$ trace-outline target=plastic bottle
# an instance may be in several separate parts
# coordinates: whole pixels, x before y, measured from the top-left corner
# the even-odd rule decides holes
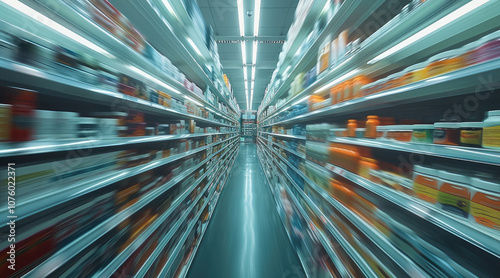
[[[10,131],[12,141],[27,141],[32,140],[33,135],[34,131],[34,117],[35,113],[34,109],[36,105],[37,93],[36,91],[29,90],[20,88],[10,87],[6,90],[11,94],[12,98],[11,102],[12,106],[12,118],[11,133]]]
[[[347,132],[347,137],[356,137],[357,122],[355,119],[350,119],[349,121],[348,119]]]
[[[500,149],[500,110],[496,110],[494,111],[489,111],[488,116],[483,122],[484,125],[483,130],[483,139],[482,146],[485,148]]]
[[[372,115],[367,117],[366,128],[365,133],[365,137],[368,138],[376,138],[377,136],[377,126],[381,125],[377,115]]]

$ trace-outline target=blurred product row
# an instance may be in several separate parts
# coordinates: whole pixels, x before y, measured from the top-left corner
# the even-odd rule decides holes
[[[316,16],[314,25],[304,25],[288,35],[277,66],[258,111],[258,155],[278,204],[283,223],[309,277],[496,277],[500,261],[500,97],[498,86],[500,79],[500,17],[498,1],[346,1],[325,1],[325,8]]]
[[[16,223],[10,226],[2,225],[0,233],[10,240],[0,242],[0,277],[122,277],[126,276],[151,277],[175,277],[185,276],[207,227],[239,149],[240,113],[227,76],[223,76],[220,62],[214,58],[211,63],[199,64],[185,47],[175,53],[159,53],[122,13],[106,0],[56,1],[0,1],[0,161],[9,167],[0,169],[0,178],[6,189],[0,195],[9,199],[8,206],[0,206],[0,216]],[[192,59],[199,71],[194,71],[166,57],[181,54]],[[206,43],[198,46],[216,54],[213,33],[203,31]],[[194,1],[190,10],[200,10]],[[175,44],[185,44],[178,39]]]

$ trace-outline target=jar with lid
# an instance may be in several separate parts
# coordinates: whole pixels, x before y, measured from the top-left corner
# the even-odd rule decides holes
[[[12,120],[10,136],[12,141],[28,141],[33,139],[34,129],[34,120],[36,103],[37,99],[37,92],[30,90],[21,88],[13,87],[7,87],[6,89],[7,95],[11,97],[11,103],[12,107],[11,114]]]
[[[433,137],[434,125],[430,124],[415,124],[414,126],[413,124],[412,140],[410,141],[417,143],[433,143]]]
[[[483,123],[481,122],[465,122],[460,124],[460,145],[462,146],[473,147],[481,147],[482,143],[482,137]]]
[[[500,110],[496,110],[494,111],[489,111],[487,118],[483,122],[483,133],[482,146],[485,148],[500,149]]]
[[[448,122],[443,122],[439,123],[435,123],[434,126],[433,140],[434,144],[453,145],[459,145],[460,141],[460,123]]]
[[[472,188],[470,214],[470,221],[498,230],[500,230],[500,183],[497,181],[488,180],[477,178],[472,178],[471,181]]]
[[[376,138],[377,136],[377,126],[381,125],[380,124],[380,122],[378,116],[374,115],[371,115],[367,117],[366,127],[365,134],[366,139],[367,138]]]
[[[352,89],[352,81],[350,80],[346,80],[348,81],[343,82],[343,96],[342,101],[345,101],[350,100],[353,98]]]
[[[437,203],[439,189],[439,185],[438,170],[432,168],[415,165],[413,169],[413,190],[416,197],[420,199],[433,204]]]
[[[348,122],[346,136],[349,137],[356,137],[356,130],[358,125],[357,124],[357,120],[353,119],[352,119],[348,120]]]
[[[442,170],[440,170],[439,175],[440,181],[438,197],[438,201],[442,209],[449,212],[462,217],[467,218],[469,217],[471,193],[470,186],[470,178],[467,176]]]

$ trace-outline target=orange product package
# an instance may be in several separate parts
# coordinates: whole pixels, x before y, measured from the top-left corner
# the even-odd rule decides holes
[[[362,93],[361,88],[366,85],[372,82],[369,78],[363,75],[359,75],[355,77],[352,82],[352,95],[353,99],[358,98],[362,96]]]

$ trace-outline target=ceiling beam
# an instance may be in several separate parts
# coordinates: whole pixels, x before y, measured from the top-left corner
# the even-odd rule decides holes
[[[252,41],[256,38],[252,36],[247,36],[243,37],[239,36],[215,36],[215,40],[219,43],[238,43],[243,39],[247,41]],[[257,38],[260,43],[278,43],[282,44],[286,40],[286,36],[260,36]]]
[[[225,70],[242,69],[243,67],[242,62],[237,60],[224,60],[223,63],[223,69]],[[277,61],[259,61],[259,63],[257,66],[257,70],[272,70],[276,69]]]

